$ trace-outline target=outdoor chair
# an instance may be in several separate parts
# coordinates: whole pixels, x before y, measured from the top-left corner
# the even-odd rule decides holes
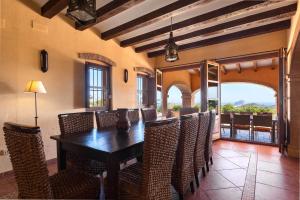
[[[140,120],[139,113],[139,109],[132,109],[128,111],[128,114],[129,120],[131,123],[135,123],[139,121]]]
[[[233,117],[233,130],[235,138],[237,134],[237,130],[248,130],[249,132],[249,140],[251,137],[251,131],[250,133],[251,125],[251,115],[247,114],[234,114]]]
[[[213,161],[212,154],[213,156],[212,147],[212,138],[213,132],[215,127],[216,113],[215,111],[210,111],[210,117],[208,130],[208,134],[206,136],[205,150],[204,155],[205,153],[205,159],[207,171],[209,171],[209,160],[213,165]]]
[[[198,113],[199,111],[199,109],[197,108],[187,107],[183,107],[185,108],[180,108],[179,114],[180,113],[179,115],[182,116],[180,115],[185,115],[189,114]]]
[[[151,121],[155,121],[157,118],[157,113],[155,108],[143,108],[142,110],[141,108],[142,117],[144,122]]]
[[[225,128],[229,128],[230,130],[230,137],[232,137],[232,118],[230,113],[222,113],[221,116],[221,127],[223,131],[224,134],[225,132]]]
[[[173,109],[168,109],[167,111],[166,118],[171,118],[175,117],[175,114]]]
[[[94,127],[94,119],[93,117],[94,113],[92,112],[81,112],[77,113],[73,113],[61,114],[58,115],[61,134],[62,135],[76,134],[79,133],[91,131]],[[90,173],[96,175],[100,174],[101,176],[106,169],[106,168],[105,164],[101,162],[94,160],[87,159],[81,156],[74,153],[67,152],[66,156],[67,158],[67,167],[73,167],[79,170]]]
[[[275,132],[272,119],[272,115],[253,115],[253,119],[252,126],[253,133],[257,138],[257,132],[269,132],[271,137],[271,141],[274,142],[275,140]]]
[[[190,186],[191,191],[194,192],[194,186],[193,182],[194,178],[194,154],[197,137],[198,133],[199,125],[199,119],[198,114],[193,114],[189,115],[182,115],[180,118],[180,133],[177,151],[173,169],[172,176],[172,184],[177,192],[178,192],[181,199],[183,199],[183,195],[187,190]]]
[[[144,146],[143,159],[143,163],[138,162],[120,171],[119,178],[120,199],[131,199],[129,200],[138,199],[163,199],[167,200],[171,199],[172,194],[171,189],[171,175],[176,153],[179,134],[180,132],[178,119],[173,118],[169,119],[149,122],[145,122]]]
[[[118,119],[118,115],[116,110],[112,111],[97,111],[95,112],[97,127],[98,129],[102,129],[107,128],[116,127],[116,126]]]
[[[95,199],[99,197],[100,189],[100,180],[92,175],[89,175],[83,172],[72,170],[63,170],[51,176],[47,175],[49,174],[45,157],[44,148],[42,139],[39,127],[32,127],[9,123],[5,123],[3,128],[5,140],[9,153],[12,165],[18,188],[18,198],[23,199]]]
[[[203,112],[198,114],[199,116],[199,125],[198,130],[196,143],[194,153],[194,174],[197,186],[199,186],[199,182],[198,175],[201,169],[202,169],[203,176],[205,176],[205,154],[206,140],[209,128],[210,118],[210,113],[208,112]]]

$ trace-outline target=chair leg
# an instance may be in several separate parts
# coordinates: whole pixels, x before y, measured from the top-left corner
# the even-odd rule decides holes
[[[209,164],[207,160],[206,165],[207,171],[209,171]]]
[[[213,160],[211,156],[210,159],[211,165],[213,165]]]
[[[199,187],[199,181],[198,174],[196,172],[195,175],[196,186]]]
[[[206,176],[205,167],[202,167],[202,172],[204,178]]]
[[[194,193],[195,192],[194,187],[193,181],[191,182],[190,183],[190,188],[192,193]]]

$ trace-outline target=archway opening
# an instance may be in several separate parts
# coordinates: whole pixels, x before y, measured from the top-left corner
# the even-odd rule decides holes
[[[173,85],[173,87],[172,85],[168,91],[167,106],[168,109],[174,109],[172,110],[177,111],[183,106],[182,103],[182,93],[181,91],[177,86]]]
[[[276,91],[272,88],[262,85],[254,83],[236,82],[221,83],[221,104],[222,112],[246,112],[259,113],[266,112],[273,113],[275,116],[277,113],[277,100]]]

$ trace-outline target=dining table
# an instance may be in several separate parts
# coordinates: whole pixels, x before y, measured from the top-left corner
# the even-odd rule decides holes
[[[99,161],[106,163],[107,169],[107,194],[105,194],[107,199],[118,199],[119,190],[118,186],[119,180],[120,163],[121,163],[130,159],[141,157],[143,152],[144,134],[144,123],[141,121],[132,124],[128,132],[118,131],[116,127],[101,129],[95,128],[86,132],[62,135],[56,135],[49,137],[56,141],[57,149],[57,166],[59,171],[66,169],[66,152],[71,152],[83,157],[86,158]]]

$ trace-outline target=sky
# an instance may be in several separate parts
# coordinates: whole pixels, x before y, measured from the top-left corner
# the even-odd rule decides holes
[[[248,83],[225,83],[221,85],[221,90],[222,104],[227,103],[233,103],[242,100],[246,102],[244,103],[267,103],[265,104],[274,103],[275,105],[275,91],[271,88],[260,85]],[[171,87],[168,94],[169,94],[168,103],[176,103],[181,104],[181,93],[179,89],[177,87],[173,86],[174,87]],[[198,92],[195,97],[195,102],[200,102],[200,92]],[[214,92],[213,90],[209,90],[209,96],[214,97]]]

